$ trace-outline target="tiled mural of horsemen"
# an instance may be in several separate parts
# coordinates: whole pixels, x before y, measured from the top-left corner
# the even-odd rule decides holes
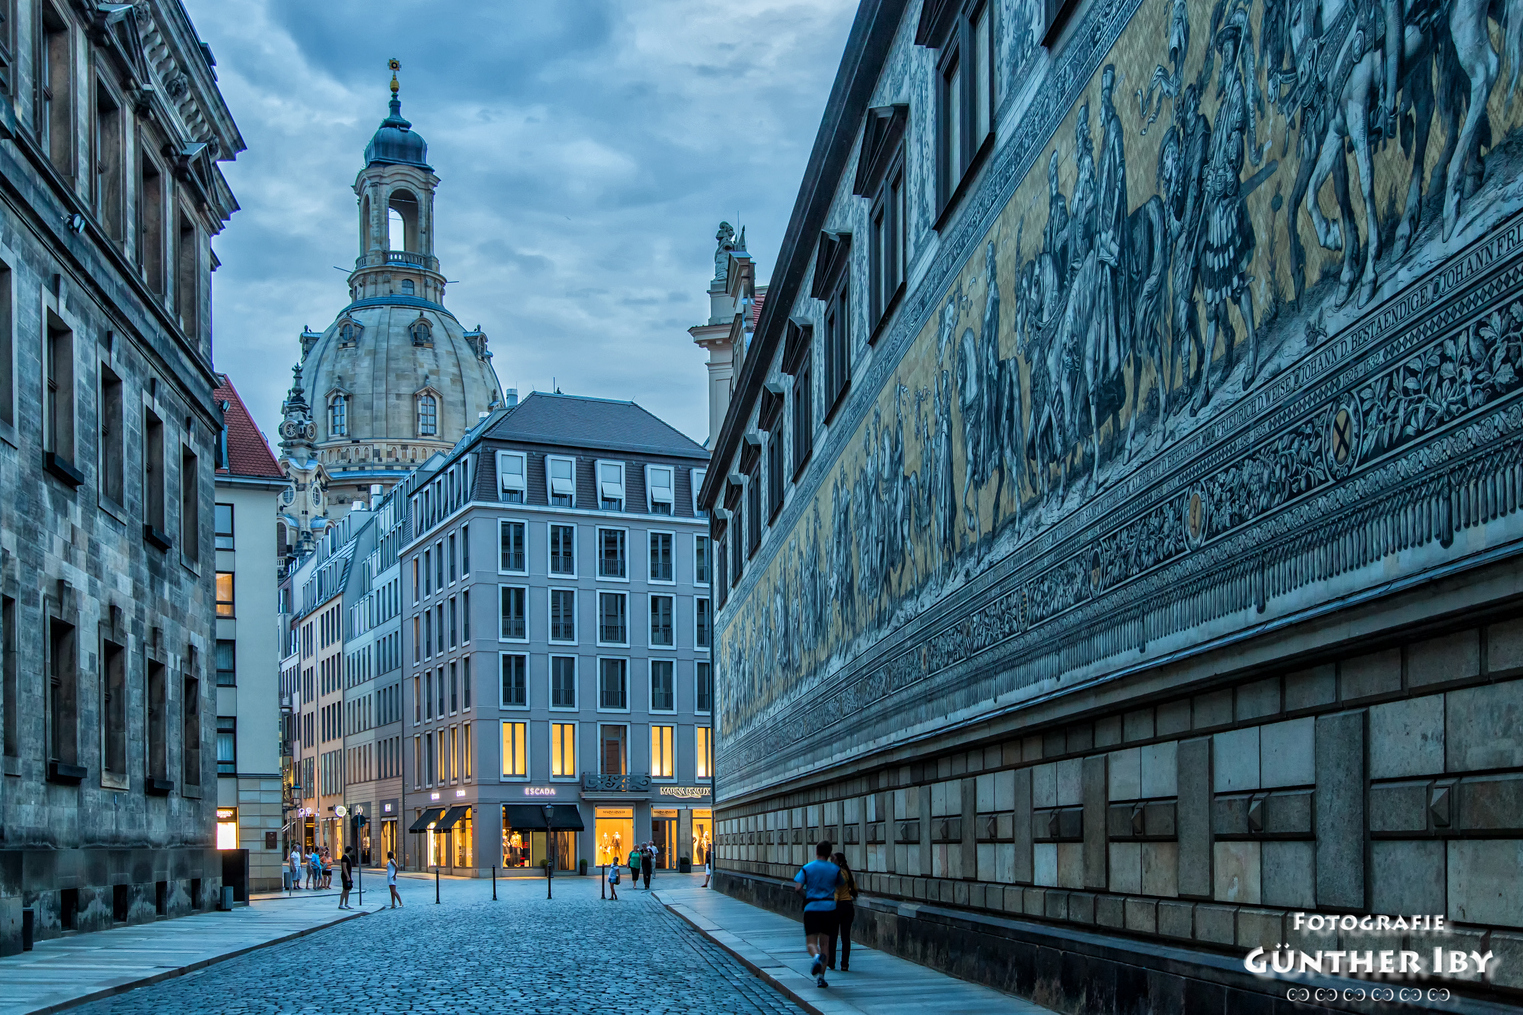
[[[1523,61],[1523,0],[1139,0],[1118,46],[1099,54],[1042,128],[1013,187],[941,290],[872,403],[859,416],[789,544],[758,580],[781,588],[802,669],[822,671],[980,572],[986,563],[1017,551],[1097,494],[1126,479],[1248,397],[1262,397],[1304,357],[1523,206],[1523,104],[1514,100]],[[767,677],[741,682],[738,718],[772,700]],[[916,161],[933,155],[923,134],[906,145]],[[927,242],[928,222],[910,234],[912,248]]]

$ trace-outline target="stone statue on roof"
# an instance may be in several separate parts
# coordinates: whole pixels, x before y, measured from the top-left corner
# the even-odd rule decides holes
[[[727,221],[721,221],[716,236],[717,245],[715,255],[715,281],[724,281],[727,277],[727,261],[729,253],[735,248],[734,238],[735,234],[733,227]]]

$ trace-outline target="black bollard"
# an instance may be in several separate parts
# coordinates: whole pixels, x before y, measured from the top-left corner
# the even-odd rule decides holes
[[[492,869],[492,895],[493,901],[497,901],[496,869],[495,864]]]
[[[440,892],[439,887],[440,883],[439,878],[439,870],[437,865],[435,870],[436,876],[436,904],[440,904]]]
[[[607,883],[606,872],[606,865],[602,865],[602,873],[600,876],[600,899],[606,900],[606,887]]]

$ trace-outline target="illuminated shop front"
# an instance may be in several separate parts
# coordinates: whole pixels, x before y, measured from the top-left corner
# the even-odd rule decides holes
[[[595,811],[596,862],[599,866],[624,863],[634,844],[634,809],[630,807],[597,807]]]
[[[413,823],[409,828],[409,832],[422,836],[421,850],[426,867],[446,866],[448,831],[436,831],[446,815],[447,808],[435,805],[421,810]]]
[[[239,848],[238,834],[238,811],[236,807],[218,807],[216,811],[216,848],[220,850],[229,850]]]
[[[577,869],[577,834],[585,828],[576,805],[506,804],[502,808],[502,866],[508,870],[541,868],[546,859],[553,859],[557,870],[572,871]]]
[[[694,866],[701,866],[708,862],[709,851],[712,845],[712,811],[708,809],[696,809],[692,810],[691,859]]]

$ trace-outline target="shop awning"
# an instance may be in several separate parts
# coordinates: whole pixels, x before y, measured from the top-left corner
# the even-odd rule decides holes
[[[437,832],[449,831],[461,820],[465,818],[469,811],[469,806],[457,805],[449,808],[442,818],[435,826],[433,830]]]
[[[419,816],[409,828],[409,832],[416,833],[427,831],[430,824],[436,823],[441,820],[445,812],[445,807],[430,807],[424,809]]]
[[[564,804],[551,805],[553,810],[547,827],[544,805],[504,805],[504,819],[506,824],[514,830],[544,830],[548,828],[554,830],[586,830],[577,806]]]

